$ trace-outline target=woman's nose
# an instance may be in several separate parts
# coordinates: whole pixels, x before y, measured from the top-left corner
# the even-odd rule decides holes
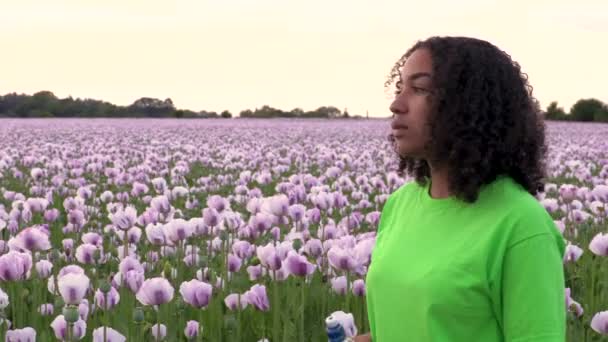
[[[407,111],[407,106],[404,101],[397,98],[392,103],[389,108],[389,109],[393,114],[394,115],[405,114]]]

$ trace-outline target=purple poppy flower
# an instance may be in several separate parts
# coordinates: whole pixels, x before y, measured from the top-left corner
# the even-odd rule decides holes
[[[338,276],[340,277],[333,278],[330,280],[332,288],[332,290],[336,293],[340,295],[346,295],[347,279],[345,276]]]
[[[212,295],[212,286],[209,284],[198,280],[194,279],[187,282],[183,282],[180,286],[180,293],[185,302],[197,308],[205,307],[208,305]]]
[[[242,260],[234,255],[233,254],[229,254],[228,257],[228,265],[227,265],[229,272],[238,272],[242,264]]]
[[[38,312],[43,316],[45,316],[52,315],[54,311],[54,305],[51,303],[47,303],[45,304],[41,304],[39,308],[38,307]]]
[[[93,331],[93,342],[125,342],[127,338],[117,331],[109,327],[100,327]],[[106,338],[104,341],[104,335],[105,334]],[[104,333],[104,328],[106,329]]]
[[[155,340],[164,340],[165,336],[166,338],[167,329],[165,325],[163,324],[155,324],[155,325],[151,327],[151,332]]]
[[[257,252],[257,256],[260,261],[262,265],[272,270],[276,270],[280,269],[282,265],[282,261],[277,252],[274,246],[270,243],[265,246],[258,246],[256,252]]]
[[[232,249],[233,253],[241,259],[247,259],[251,257],[255,251],[255,246],[254,246],[250,243],[248,241],[240,240],[242,241],[237,241],[232,245]]]
[[[573,201],[576,197],[577,191],[578,190],[576,186],[571,184],[562,184],[559,188],[559,193],[561,198],[565,203],[569,203]]]
[[[63,341],[67,339],[67,333],[68,325],[63,315],[59,315],[52,321],[50,325],[54,332],[56,338]],[[80,340],[85,336],[87,326],[85,320],[80,319],[75,322],[72,328],[72,333],[71,335],[73,339]]]
[[[592,329],[599,333],[604,335],[608,335],[608,311],[603,311],[595,314],[592,319],[590,325]]]
[[[116,213],[108,215],[113,224],[120,229],[127,230],[131,228],[135,223],[137,219],[137,212],[135,208],[131,206],[127,206],[125,209],[119,210]]]
[[[118,291],[114,287],[110,287],[110,291],[104,294],[99,288],[95,293],[94,299],[95,305],[99,307],[104,310],[110,310],[118,304],[120,300],[120,296]]]
[[[142,286],[145,280],[144,273],[136,270],[131,270],[125,273],[124,276],[124,280],[126,284],[127,287],[134,293],[138,293]]]
[[[82,320],[86,321],[89,313],[90,308],[89,307],[89,303],[87,299],[82,299],[81,303],[78,305],[78,309],[79,315]]]
[[[220,213],[227,209],[230,209],[230,203],[224,198],[218,195],[211,195],[207,200],[207,207],[215,209],[218,213]]]
[[[32,266],[32,256],[28,253],[22,253],[14,251],[10,251],[6,254],[0,256],[0,279],[4,281],[8,281],[21,280],[25,279],[29,276],[29,272]]]
[[[307,260],[305,256],[299,255],[294,251],[290,251],[285,261],[286,266],[289,273],[298,276],[306,276],[311,274],[315,271],[316,266],[312,264]]]
[[[51,274],[53,266],[53,265],[50,261],[46,260],[39,260],[35,265],[36,271],[40,278],[48,278]]]
[[[263,233],[272,227],[272,216],[261,212],[254,215],[253,214],[249,220],[249,225],[253,230],[259,234]]]
[[[296,222],[300,222],[303,218],[305,214],[306,210],[305,206],[301,204],[295,204],[289,207],[289,216]]]
[[[2,310],[6,308],[9,304],[10,303],[8,295],[1,289],[0,290],[0,310]]]
[[[243,296],[247,301],[247,302],[253,306],[258,310],[263,311],[268,311],[270,308],[270,306],[266,291],[266,286],[257,284],[251,287]]]
[[[306,243],[303,248],[304,253],[308,254],[308,255],[316,258],[321,256],[323,253],[323,246],[322,242],[318,239],[311,239],[306,242]]]
[[[166,303],[172,300],[174,293],[174,289],[167,279],[159,277],[155,277],[144,281],[141,287],[137,293],[136,297],[141,304],[146,305],[158,305]]]
[[[91,232],[82,235],[81,240],[84,243],[93,244],[91,245],[101,246],[103,243],[103,238],[99,234]]]
[[[162,195],[152,198],[152,199],[150,203],[151,208],[155,210],[156,212],[161,213],[167,215],[170,211],[171,213],[171,206],[169,200],[166,196]]]
[[[86,243],[81,245],[76,248],[75,256],[77,261],[83,264],[96,264],[95,257],[95,253],[101,252],[99,248],[95,245]]]
[[[220,217],[218,211],[214,208],[204,208],[202,212],[204,224],[209,227],[214,227],[218,225],[220,220]]]
[[[122,274],[126,274],[129,271],[134,270],[138,272],[144,272],[144,269],[140,262],[132,256],[128,256],[121,261],[119,265],[119,270]]]
[[[262,204],[261,209],[262,212],[279,217],[281,216],[285,216],[289,214],[289,200],[287,196],[283,194],[279,194],[281,195],[277,195],[267,198],[265,198]]]
[[[361,297],[365,296],[366,292],[366,288],[365,283],[363,279],[358,279],[353,282],[353,286],[352,291],[355,296]]]
[[[581,305],[576,301],[571,298],[571,289],[569,288],[565,288],[565,300],[566,308],[569,312],[573,312],[575,313],[577,317],[581,317],[583,315],[584,311]]]
[[[85,221],[84,213],[80,210],[76,209],[74,210],[70,210],[68,214],[67,221],[70,224],[75,227],[76,227],[76,229],[80,228],[84,225]]]
[[[231,310],[236,310],[238,307],[240,302],[241,309],[245,309],[247,307],[248,303],[246,299],[243,295],[236,293],[232,293],[225,297],[224,302],[227,307]]]
[[[55,208],[47,210],[44,213],[44,220],[47,222],[51,223],[55,221],[56,221],[59,216],[59,211]]]
[[[167,232],[163,224],[158,223],[156,224],[148,224],[145,229],[146,237],[150,243],[154,245],[161,246],[167,244],[170,240],[168,239]]]
[[[10,330],[6,332],[6,336],[5,338],[7,342],[36,342],[36,331],[30,327],[25,328],[21,329]]]
[[[24,251],[28,251],[32,252],[37,251],[45,251],[51,248],[49,237],[46,233],[37,227],[30,227],[25,229],[18,233],[16,237],[9,240],[8,245],[11,250]]]
[[[186,323],[186,326],[184,332],[186,338],[190,339],[194,339],[198,336],[199,332],[199,324],[197,321],[191,320]]]
[[[311,223],[319,223],[320,220],[321,222],[321,210],[320,212],[319,208],[313,208],[306,211],[306,216]]]
[[[608,254],[608,234],[600,233],[598,233],[598,234],[594,236],[589,245],[589,249],[595,254],[599,256],[607,256]]]
[[[193,227],[189,223],[189,222],[182,219],[175,219],[170,221],[167,225],[167,234],[168,238],[175,243],[181,241],[185,240],[191,237],[194,231]]]
[[[565,263],[568,262],[575,262],[580,258],[583,253],[583,249],[577,246],[570,243],[568,243],[565,250],[563,262]]]
[[[337,270],[346,271],[354,271],[359,265],[359,264],[354,255],[353,251],[334,246],[329,250],[327,254],[329,261],[330,265]]]
[[[252,281],[255,281],[260,278],[263,274],[263,270],[262,265],[258,265],[254,266],[248,266],[247,269],[246,269],[249,275],[249,279]]]
[[[63,267],[59,272],[58,277],[59,279],[65,275],[70,274],[85,274],[84,269],[77,265],[70,265]]]
[[[77,305],[81,302],[84,297],[89,286],[89,279],[86,275],[82,274],[76,274],[70,273],[63,276],[58,279],[58,283],[59,291],[63,299],[66,304]]]

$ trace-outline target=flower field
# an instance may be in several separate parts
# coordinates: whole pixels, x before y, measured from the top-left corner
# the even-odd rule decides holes
[[[397,162],[387,139],[390,123],[385,120],[239,120],[40,119],[36,120],[0,120],[0,337],[10,341],[55,341],[318,341],[327,340],[324,319],[335,310],[352,313],[359,333],[369,332],[365,303],[365,279],[382,207],[388,196],[407,181],[394,172]],[[568,308],[568,341],[600,341],[608,331],[608,124],[548,123],[548,182],[545,193],[537,197],[550,212],[568,244],[564,260],[566,275],[564,303]]]

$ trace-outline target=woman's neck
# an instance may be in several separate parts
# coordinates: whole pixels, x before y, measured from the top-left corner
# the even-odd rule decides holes
[[[448,176],[447,168],[435,167],[431,166],[430,170],[431,180],[431,186],[429,189],[429,195],[433,198],[446,198],[450,196]]]

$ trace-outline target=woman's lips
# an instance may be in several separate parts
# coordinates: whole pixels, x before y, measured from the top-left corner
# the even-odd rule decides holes
[[[399,128],[397,129],[393,129],[393,133],[392,133],[394,137],[398,139],[404,136],[407,129],[408,128]]]

